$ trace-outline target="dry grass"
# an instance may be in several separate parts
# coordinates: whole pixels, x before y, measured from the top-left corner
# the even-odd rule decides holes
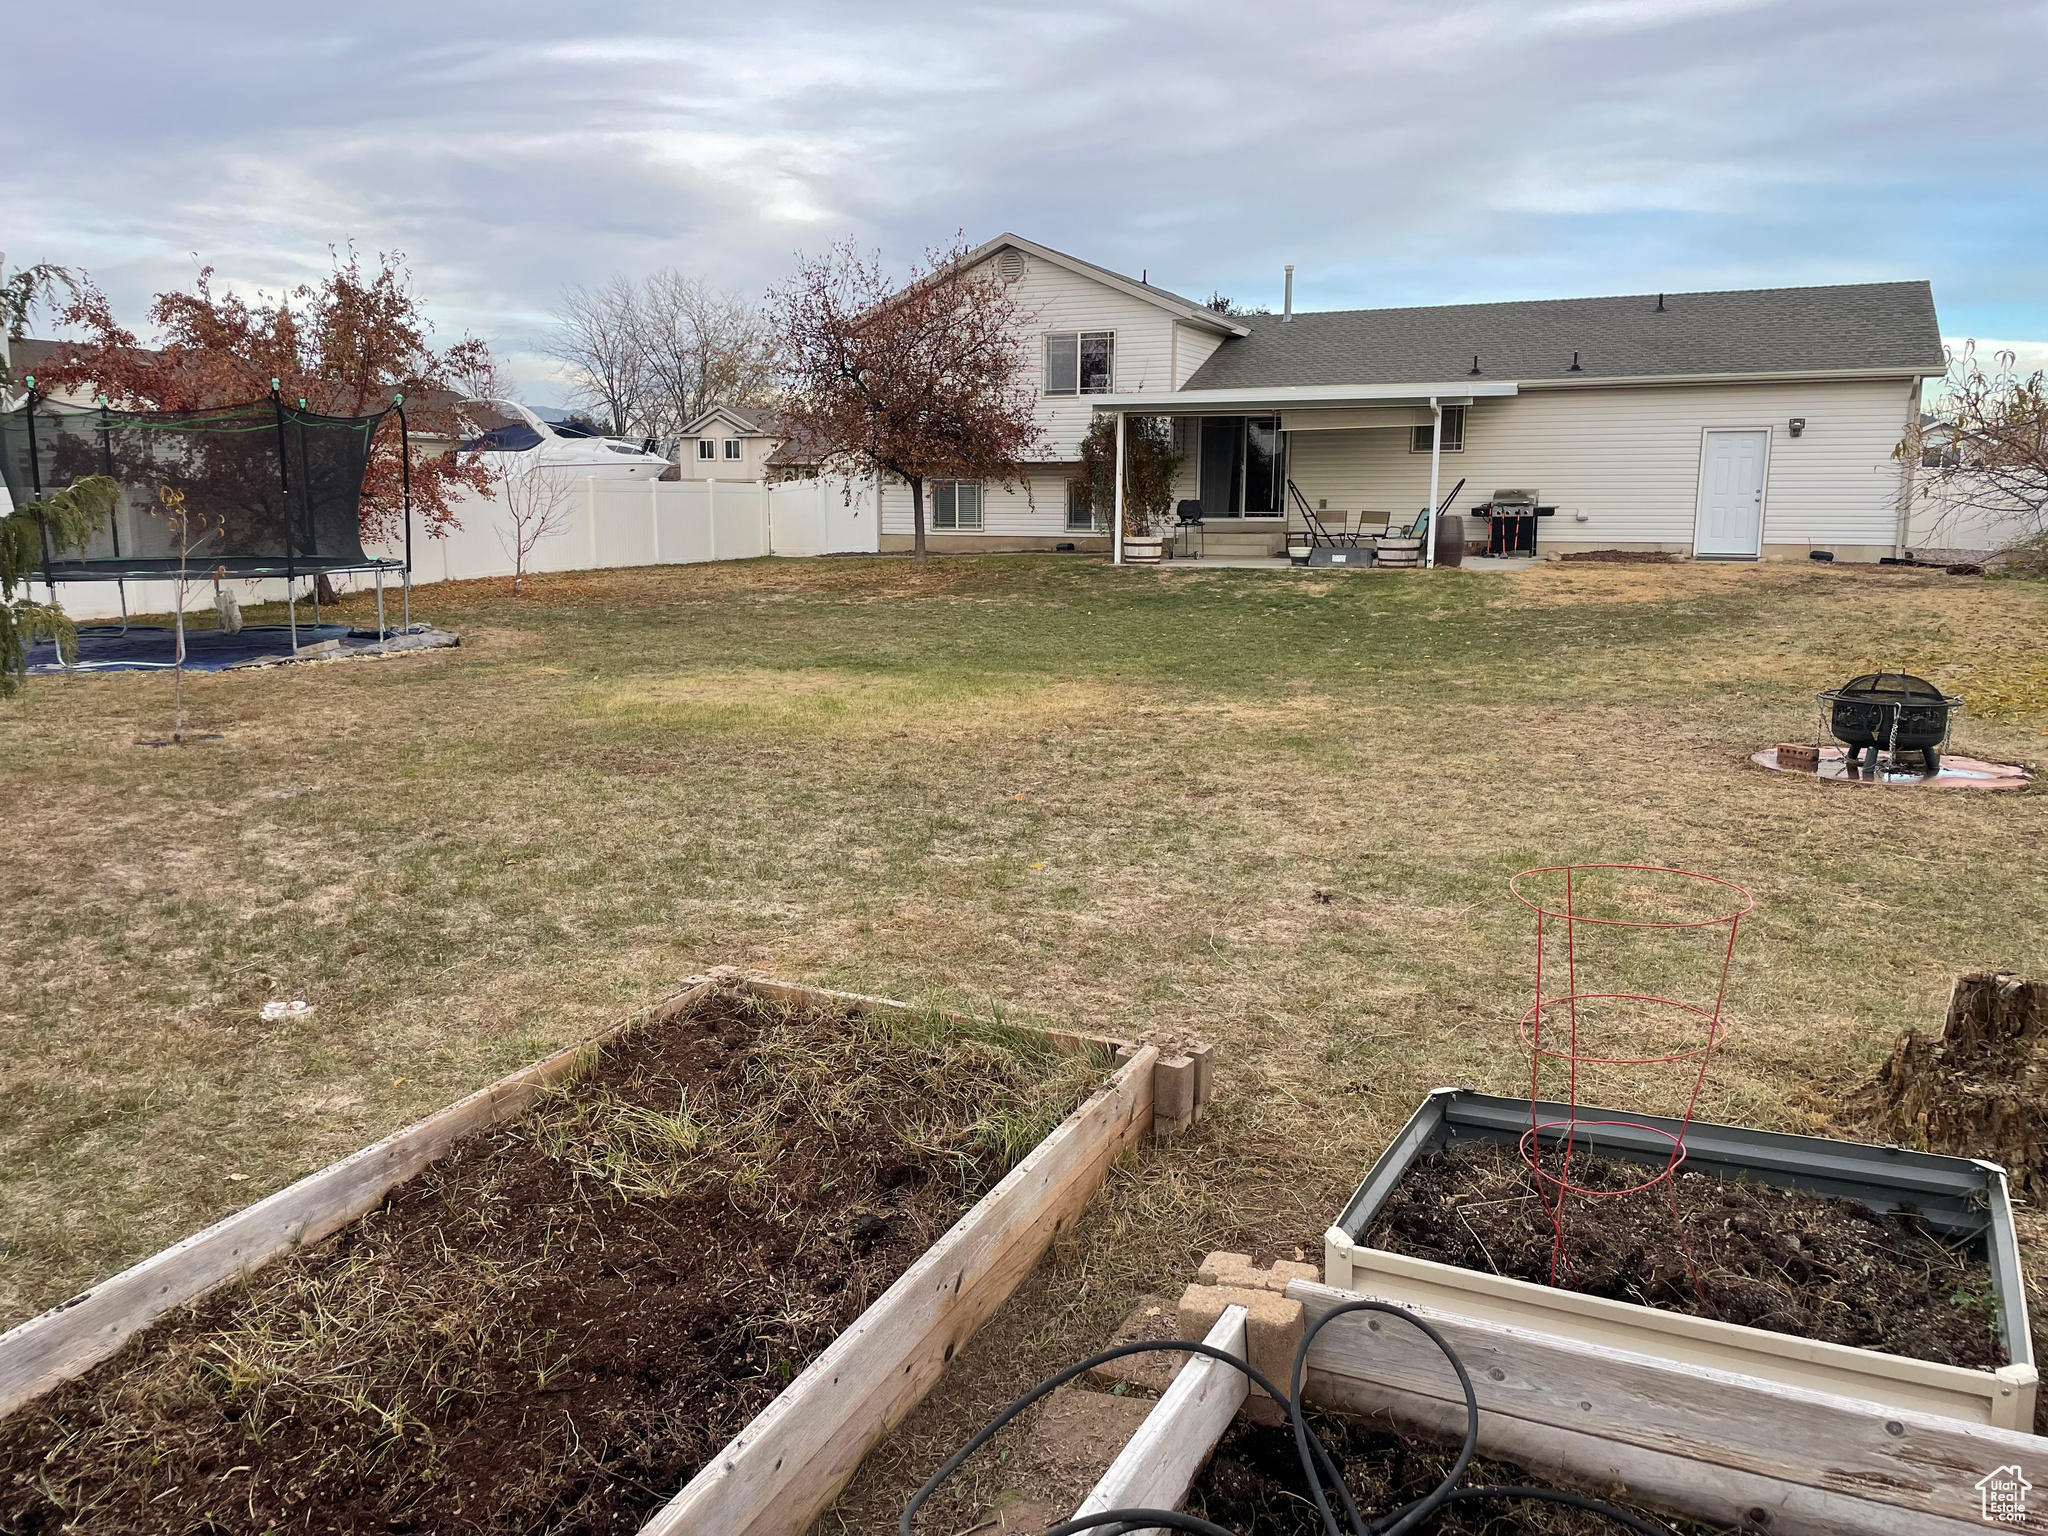
[[[492,583],[420,592],[419,611],[464,632],[460,651],[196,680],[197,726],[223,738],[176,754],[135,744],[163,733],[163,681],[107,676],[37,684],[0,713],[10,812],[0,837],[18,893],[1,920],[0,1320],[13,1320],[715,963],[1128,1034],[1168,1026],[1220,1043],[1222,1107],[1190,1145],[1123,1171],[1097,1214],[974,1353],[1006,1391],[1106,1328],[1138,1289],[1173,1287],[1205,1247],[1310,1248],[1367,1160],[1428,1087],[1453,1080],[1511,1092],[1523,1069],[1512,1027],[1528,996],[1529,926],[1504,881],[1529,864],[1616,860],[1679,864],[1738,880],[1759,894],[1729,996],[1734,1027],[1703,1112],[1778,1128],[1823,1128],[1905,1025],[1935,1023],[1954,972],[1988,966],[2047,971],[2048,895],[2037,875],[2048,797],[1890,792],[1761,774],[1748,752],[1812,733],[1814,689],[1886,663],[1907,664],[1982,700],[1959,724],[1959,749],[2003,761],[2047,757],[2048,705],[2037,682],[2048,590],[2036,583],[1813,567],[1543,567],[1519,576],[1112,571],[1082,560],[756,563],[541,579],[517,602]],[[951,1432],[977,1377],[970,1368],[877,1464],[875,1487]],[[271,997],[305,997],[312,1013],[266,1026],[256,1012]]]

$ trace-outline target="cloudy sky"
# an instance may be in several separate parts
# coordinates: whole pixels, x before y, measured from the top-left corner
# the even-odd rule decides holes
[[[668,264],[758,293],[804,251],[848,235],[899,263],[963,228],[972,240],[1010,230],[1193,295],[1277,303],[1282,263],[1294,262],[1301,307],[1320,308],[1914,278],[1931,278],[1946,334],[2024,343],[2029,362],[2048,365],[2048,9],[2037,0],[1208,0],[691,4],[432,3],[107,5],[84,1],[13,13],[0,153],[0,251],[89,269],[128,317],[206,260],[237,288],[278,287],[321,272],[330,242],[404,250],[439,330],[492,338],[536,401],[558,397],[532,347],[564,287]]]

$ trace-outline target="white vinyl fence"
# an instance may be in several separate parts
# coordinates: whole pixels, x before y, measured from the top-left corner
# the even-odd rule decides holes
[[[592,481],[582,481],[557,518],[559,530],[539,540],[527,558],[528,572],[558,572],[783,556],[876,552],[879,546],[874,486],[837,480],[765,481]],[[453,504],[460,526],[441,538],[426,539],[415,524],[413,586],[512,575],[510,522],[503,503],[465,491]],[[73,619],[94,620],[120,616],[120,594],[112,583],[59,583],[58,601]],[[168,613],[177,602],[173,582],[128,582],[128,613]],[[281,579],[232,583],[242,603],[283,600]],[[212,609],[212,581],[201,578],[187,587],[187,611]],[[404,553],[402,540],[366,546],[369,553],[398,560]],[[398,576],[386,575],[389,620],[396,624]],[[369,589],[375,578],[361,574],[336,580],[343,589]]]

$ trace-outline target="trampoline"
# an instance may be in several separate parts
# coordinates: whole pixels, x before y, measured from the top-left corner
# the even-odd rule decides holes
[[[388,575],[401,579],[408,628],[412,525],[409,441],[401,397],[373,416],[331,416],[287,405],[274,388],[268,399],[194,410],[146,412],[75,406],[43,397],[32,379],[19,407],[0,413],[0,477],[18,505],[92,474],[109,476],[120,486],[120,501],[84,550],[54,551],[45,535],[39,576],[53,591],[59,582],[120,583],[124,630],[128,580],[179,580],[181,558],[168,520],[160,514],[159,491],[179,491],[195,522],[209,528],[183,561],[186,580],[280,578],[286,582],[287,636],[298,646],[297,587],[298,580],[366,572],[376,578],[378,637],[385,635],[384,584]],[[360,516],[364,477],[377,431],[392,414],[399,420],[405,549],[401,560],[371,556],[361,547]]]

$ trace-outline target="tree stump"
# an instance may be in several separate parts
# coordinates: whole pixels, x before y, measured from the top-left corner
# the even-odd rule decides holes
[[[1856,1097],[1880,1127],[1903,1143],[1934,1152],[1990,1159],[2005,1165],[2015,1190],[2036,1198],[2048,1193],[2048,984],[2003,973],[1972,973],[1956,979],[1941,1036],[1934,1040],[1910,1030],[1900,1039],[1874,1082]]]

